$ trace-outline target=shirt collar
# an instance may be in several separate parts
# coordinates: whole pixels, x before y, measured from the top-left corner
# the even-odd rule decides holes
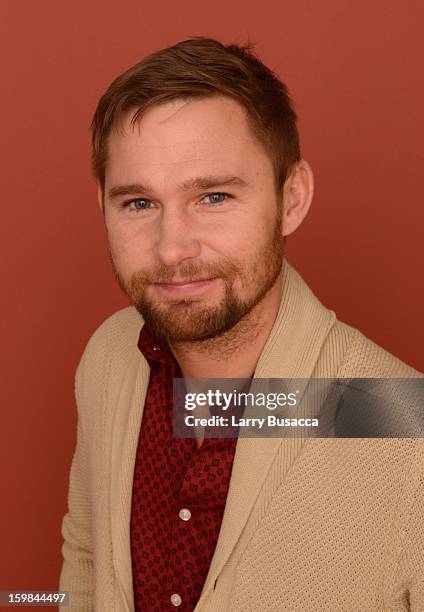
[[[155,363],[161,363],[172,366],[177,370],[179,369],[175,358],[170,349],[168,344],[164,339],[157,335],[145,324],[141,328],[137,346],[149,364],[152,365]]]

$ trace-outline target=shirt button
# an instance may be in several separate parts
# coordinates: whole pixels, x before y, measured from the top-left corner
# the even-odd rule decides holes
[[[190,520],[191,516],[191,514],[190,510],[186,508],[182,508],[179,512],[179,516],[182,520],[186,521]]]
[[[182,601],[182,599],[180,595],[176,593],[175,593],[171,595],[170,600],[172,604],[173,605],[177,607],[181,605]]]
[[[156,346],[154,346],[153,349],[155,351],[160,351],[160,348]]]

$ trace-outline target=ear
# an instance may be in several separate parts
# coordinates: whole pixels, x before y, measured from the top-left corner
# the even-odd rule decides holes
[[[100,182],[97,182],[97,198],[100,209],[101,210],[103,215],[104,215],[104,208],[103,191],[101,187]]]
[[[282,232],[283,236],[287,236],[293,233],[299,227],[309,210],[312,201],[314,188],[314,182],[312,170],[308,163],[303,159],[296,163],[286,181],[284,186],[283,207]]]

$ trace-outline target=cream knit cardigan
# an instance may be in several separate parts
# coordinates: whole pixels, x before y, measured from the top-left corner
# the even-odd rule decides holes
[[[357,439],[239,438],[224,516],[217,546],[196,612],[263,612],[270,611],[309,612],[331,612],[424,611],[424,448],[422,439]],[[70,591],[69,611],[129,612],[134,610],[130,545],[130,522],[132,479],[141,420],[150,370],[136,345],[143,320],[132,306],[114,313],[92,335],[77,368],[75,389],[78,412],[77,442],[70,473],[68,510],[62,522],[63,560],[59,589]],[[334,312],[323,307],[297,272],[284,260],[282,297],[279,312],[255,370],[255,378],[419,377],[423,376],[363,336],[359,331],[337,320]]]

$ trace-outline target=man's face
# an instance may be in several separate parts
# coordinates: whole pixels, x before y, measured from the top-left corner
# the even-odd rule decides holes
[[[106,223],[112,267],[120,286],[152,329],[170,342],[197,341],[215,337],[231,329],[259,304],[275,284],[281,268],[283,251],[281,220],[281,202],[276,195],[271,161],[248,127],[243,107],[228,97],[217,96],[190,101],[179,99],[150,108],[135,127],[130,126],[131,112],[124,118],[121,131],[113,130],[109,139],[104,198]]]

